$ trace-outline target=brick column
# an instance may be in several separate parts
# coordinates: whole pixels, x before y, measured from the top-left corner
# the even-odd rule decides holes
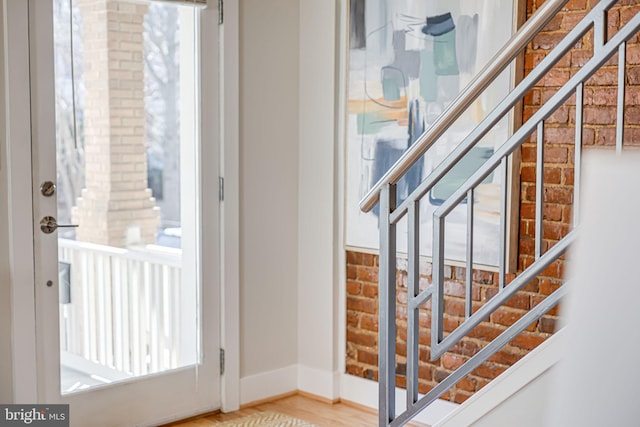
[[[144,73],[143,52],[143,23],[147,6],[136,2],[111,0],[78,0],[83,20],[85,105],[84,119],[86,186],[73,211],[74,222],[80,224],[77,235],[78,240],[120,247],[133,245],[154,243],[160,220],[159,210],[156,206],[147,182],[147,163],[145,141]]]

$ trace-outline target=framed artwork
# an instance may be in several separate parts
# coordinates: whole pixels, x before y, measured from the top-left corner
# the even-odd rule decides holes
[[[346,245],[353,249],[375,251],[379,250],[378,206],[368,213],[360,212],[359,201],[447,107],[515,32],[521,9],[517,0],[349,0],[349,10],[346,124],[346,190],[345,227]],[[398,183],[398,199],[403,200],[508,93],[516,78],[514,69],[507,69],[496,80],[452,126],[449,130]],[[512,115],[501,122],[473,148],[421,202],[420,213],[421,223],[420,254],[431,257],[432,213],[486,159],[511,135],[515,120]],[[500,191],[503,180],[510,180],[513,174],[495,171],[476,190],[474,209],[474,259],[479,265],[494,266],[499,265],[500,209]],[[466,206],[460,205],[447,219],[445,255],[449,261],[464,261],[466,249]],[[402,221],[398,226],[398,251],[406,253],[406,227]],[[517,197],[517,192],[508,197]]]

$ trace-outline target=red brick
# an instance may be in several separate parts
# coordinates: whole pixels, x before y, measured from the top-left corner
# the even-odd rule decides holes
[[[452,371],[458,369],[467,359],[459,355],[449,353],[445,353],[441,358],[442,367],[448,370]]]
[[[512,340],[511,343],[513,346],[527,350],[532,350],[535,348],[545,340],[545,337],[527,332],[523,332]]]
[[[377,335],[369,333],[359,332],[352,329],[348,327],[347,334],[347,341],[357,345],[368,347],[373,347],[377,345]]]
[[[358,266],[356,272],[356,279],[360,281],[368,282],[373,283],[378,283],[378,271],[372,267],[368,267]]]
[[[573,144],[575,139],[575,132],[572,128],[556,127],[545,127],[545,143],[550,144]]]
[[[544,220],[553,221],[562,221],[562,214],[563,210],[562,206],[558,205],[550,204],[544,204],[543,209],[543,216]]]
[[[544,201],[548,203],[553,203],[568,204],[572,203],[573,199],[573,189],[565,187],[550,187],[544,189]]]
[[[535,240],[530,238],[522,238],[519,243],[519,247],[521,255],[522,254],[526,254],[533,255],[535,252]]]
[[[560,184],[561,182],[561,170],[560,168],[552,167],[545,167],[544,169],[544,173],[543,178],[545,183],[548,184]]]
[[[456,388],[462,390],[471,392],[476,391],[476,383],[472,378],[466,377],[461,380],[456,384]]]
[[[504,350],[499,351],[489,358],[488,361],[510,366],[514,364],[520,360],[524,356],[521,354],[515,353],[512,351]]]
[[[355,266],[348,265],[346,270],[346,278],[349,280],[355,280],[357,277],[357,270]]]
[[[557,321],[555,318],[547,317],[546,316],[541,318],[539,324],[539,328],[540,332],[551,334],[555,332],[557,329]]]
[[[543,239],[559,240],[566,236],[570,230],[569,224],[545,222],[543,229]]]
[[[516,311],[511,309],[499,308],[492,314],[490,318],[492,322],[497,324],[506,326],[510,326],[518,320],[525,314],[521,311]]]
[[[533,39],[533,49],[551,50],[564,38],[565,34],[558,32],[542,32]]]
[[[377,314],[377,302],[374,300],[366,298],[347,296],[347,309],[371,314]]]
[[[378,318],[374,316],[365,315],[361,315],[360,325],[362,329],[374,332],[378,332]]]
[[[469,357],[471,357],[477,353],[480,349],[480,347],[477,343],[472,340],[467,338],[463,338],[459,343],[452,347],[451,352],[457,354]]]
[[[561,106],[548,118],[546,122],[550,124],[567,124],[569,120],[569,110],[567,107],[563,107]]]
[[[544,76],[542,80],[542,84],[547,87],[552,87],[556,86],[559,87],[564,85],[568,81],[570,77],[570,73],[568,70],[556,69],[552,69]],[[533,42],[535,43],[536,38]]]
[[[615,108],[611,107],[603,107],[601,106],[597,107],[584,107],[584,124],[601,125],[614,125],[616,118],[616,112]]]
[[[445,295],[459,297],[464,298],[466,294],[466,287],[464,283],[455,282],[451,281],[445,281],[444,286],[444,291]],[[463,274],[462,278],[466,277]]]
[[[374,353],[362,350],[361,349],[358,353],[357,361],[362,363],[374,366],[378,366],[378,355]]]
[[[396,353],[397,355],[402,357],[406,357],[407,353],[407,346],[405,342],[397,341],[396,344]]]
[[[609,87],[601,87],[593,90],[593,96],[592,101],[593,105],[600,106],[617,106],[617,88]]]
[[[362,293],[365,297],[372,298],[377,298],[378,296],[378,286],[376,285],[365,284],[362,288]]]
[[[530,296],[523,292],[518,292],[506,301],[504,305],[508,307],[524,310],[529,310],[530,306]]]
[[[448,315],[445,315],[443,319],[443,328],[445,332],[449,333],[456,329],[460,324],[461,322],[460,320],[452,317]]]
[[[465,317],[465,305],[464,301],[456,299],[450,298],[445,298],[444,311],[448,315],[452,316]]]
[[[376,264],[377,256],[370,254],[362,254],[361,259],[360,265],[373,267],[377,265]]]
[[[470,332],[469,337],[476,338],[487,341],[491,341],[501,334],[504,330],[488,323],[484,322],[477,326]]]
[[[640,124],[640,107],[636,107],[634,106],[632,107],[626,107],[624,117],[625,123],[628,125],[636,125]]]
[[[359,322],[360,317],[358,313],[348,310],[347,313],[347,326],[350,326],[357,327]]]
[[[617,67],[610,66],[604,67],[595,72],[593,76],[587,80],[586,85],[591,86],[612,86],[617,84]]]
[[[571,0],[564,6],[563,10],[569,10],[573,11],[578,10],[585,10],[587,6],[587,4],[586,0]]]
[[[347,294],[352,295],[359,295],[361,292],[362,285],[360,283],[348,280],[346,288]]]
[[[472,370],[472,375],[476,375],[482,378],[490,379],[494,379],[506,370],[505,366],[501,366],[493,363],[485,362],[473,371]]]
[[[472,394],[468,392],[462,391],[456,391],[454,395],[454,402],[458,404],[461,404],[465,402],[468,398],[472,396]]]

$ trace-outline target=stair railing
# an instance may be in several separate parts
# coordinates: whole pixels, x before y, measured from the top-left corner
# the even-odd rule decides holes
[[[377,183],[361,202],[361,209],[366,212],[380,202],[379,323],[379,426],[400,426],[405,424],[556,305],[566,292],[566,286],[560,287],[423,396],[418,395],[418,364],[419,310],[431,299],[431,361],[436,360],[561,256],[575,239],[579,217],[580,171],[582,152],[583,101],[583,84],[617,52],[618,56],[618,81],[616,151],[621,152],[624,133],[624,117],[626,42],[640,30],[640,14],[635,16],[607,41],[607,12],[619,0],[601,0],[569,33],[422,182],[403,202],[397,203],[396,184],[474,101],[561,9],[568,0],[547,0],[444,112]],[[567,52],[593,28],[593,57],[581,68],[535,113],[517,130],[449,197],[434,212],[432,250],[432,284],[420,292],[419,285],[419,268],[420,202],[428,193],[498,122],[509,114],[511,110]],[[573,230],[544,252],[542,238],[542,219],[544,175],[543,168],[545,122],[572,94],[576,94]],[[537,138],[535,231],[535,261],[506,286],[506,267],[507,223],[505,210],[507,197],[506,174],[509,156],[535,133]],[[504,174],[501,193],[499,293],[473,313],[471,304],[473,257],[473,204],[475,188],[499,167]],[[444,250],[446,217],[467,198],[466,320],[445,337],[443,331],[444,297]],[[396,370],[396,224],[406,216],[408,220],[407,335],[406,410],[397,415],[395,402]]]

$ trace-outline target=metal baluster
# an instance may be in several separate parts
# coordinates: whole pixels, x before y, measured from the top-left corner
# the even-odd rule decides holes
[[[408,213],[408,311],[407,334],[407,373],[406,377],[407,383],[406,387],[407,393],[407,408],[411,408],[418,400],[418,365],[419,343],[419,305],[414,304],[419,291],[419,201],[414,201],[411,206]]]
[[[472,315],[472,302],[473,280],[473,242],[474,220],[474,190],[473,188],[468,191],[467,198],[467,238],[466,283],[465,306],[465,315],[467,319]]]
[[[389,222],[389,216],[396,204],[396,185],[388,184],[382,188],[380,203],[380,241],[379,292],[380,303],[379,310],[379,426],[387,426],[395,417],[395,361],[396,327],[395,319],[396,313],[396,225]]]
[[[537,127],[537,144],[536,148],[537,152],[536,161],[536,198],[535,221],[535,260],[539,259],[542,254],[543,238],[543,205],[544,183],[544,121],[541,121]]]
[[[619,46],[618,55],[618,82],[617,105],[617,115],[616,138],[616,153],[621,154],[623,149],[624,129],[625,98],[626,72],[626,42],[624,42]]]
[[[582,146],[583,124],[583,94],[584,90],[583,83],[580,83],[576,89],[576,107],[575,148],[574,171],[574,186],[573,209],[573,227],[577,226],[579,222],[580,191],[581,183]]]
[[[499,290],[505,289],[506,281],[506,261],[507,219],[506,221],[508,203],[507,192],[508,170],[508,158],[504,157],[501,162],[502,179],[501,186],[500,219],[500,236],[499,243],[500,241],[499,258]]]
[[[445,235],[445,217],[434,214],[433,221],[433,243],[432,280],[434,288],[432,296],[432,319],[431,342],[431,359],[436,360],[439,344],[443,338],[443,323],[442,318],[444,310],[444,255],[445,245],[444,241]]]
[[[603,10],[602,13],[597,14],[594,19],[594,54],[600,51],[606,42],[608,37],[607,35],[608,15],[607,10]]]

